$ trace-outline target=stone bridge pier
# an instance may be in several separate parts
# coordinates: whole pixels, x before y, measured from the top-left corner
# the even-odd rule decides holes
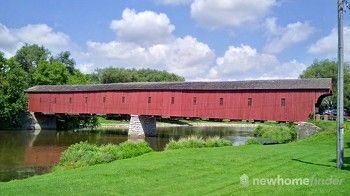
[[[154,117],[141,115],[131,115],[129,126],[128,134],[129,138],[133,139],[133,138],[137,139],[139,138],[143,138],[146,136],[150,137],[155,136],[156,136],[156,121]]]
[[[53,130],[57,129],[57,123],[56,125],[57,120],[56,116],[52,115],[46,115],[39,113],[30,112],[27,116],[27,121],[26,126],[25,124],[27,130]]]

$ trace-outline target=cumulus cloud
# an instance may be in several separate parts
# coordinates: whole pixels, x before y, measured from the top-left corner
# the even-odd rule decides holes
[[[309,53],[317,55],[321,55],[324,57],[331,58],[335,58],[337,55],[338,33],[336,28],[333,28],[330,33],[330,34],[317,40],[314,44],[312,44],[308,50]],[[349,43],[350,43],[350,27],[346,26],[345,28],[344,26],[344,43]],[[345,57],[344,55],[345,60],[350,61],[350,55],[346,55],[350,53],[350,47],[348,47],[348,44],[344,44],[344,51]]]
[[[127,9],[123,14],[122,19],[114,21],[123,21],[118,28],[113,28],[117,35],[116,39],[109,42],[103,42],[91,41],[87,42],[87,51],[79,55],[79,62],[85,62],[78,65],[81,70],[86,72],[90,72],[97,68],[112,66],[132,68],[151,68],[169,71],[183,76],[188,80],[231,80],[254,79],[291,78],[297,78],[299,74],[305,67],[305,65],[294,60],[287,62],[280,62],[275,55],[267,53],[261,53],[251,46],[246,45],[242,45],[238,47],[230,46],[222,57],[217,57],[212,49],[206,44],[191,36],[176,37],[169,31],[158,31],[157,28],[148,28],[149,25],[142,26],[134,25],[137,20],[144,21],[141,17],[156,16],[161,16],[157,13],[148,11],[146,15],[141,12],[137,12]],[[146,36],[148,43],[146,44],[142,41],[135,41],[135,39],[124,39],[120,32],[132,27],[137,29],[137,33],[157,34],[157,32],[164,32],[162,37],[167,37],[167,41],[160,41]],[[271,34],[279,35],[283,28],[279,27],[274,23],[270,23]],[[171,25],[170,21],[166,20],[168,22],[156,23],[160,29],[167,29]],[[136,21],[125,22],[136,16]],[[129,11],[131,14],[124,14]],[[167,18],[166,15],[161,18]]]
[[[277,0],[223,0],[219,1],[215,0],[195,0],[191,5],[191,15],[199,24],[213,28],[222,27],[226,26],[235,27],[246,23],[255,21],[260,18],[265,16],[271,9],[271,8],[277,4]]]
[[[301,22],[291,23],[289,24],[285,27],[281,27],[276,24],[276,18],[270,18],[266,20],[265,25],[266,30],[269,37],[267,45],[264,47],[264,51],[270,53],[274,53],[274,54],[282,52],[285,49],[292,46],[293,45],[301,42],[306,40],[314,31],[314,27],[313,27],[307,22]]]
[[[182,38],[177,38],[165,44],[156,44],[148,47],[144,47],[133,43],[112,41],[107,43],[93,42],[87,42],[88,51],[83,58],[84,61],[90,61],[98,67],[101,63],[105,66],[110,66],[142,68],[153,68],[170,71],[181,75],[189,79],[195,79],[198,77],[202,76],[207,72],[214,61],[214,54],[208,45],[198,41],[196,38],[190,36],[186,36]]]
[[[52,28],[45,24],[33,24],[35,25],[30,24],[20,28],[9,28],[2,24],[0,24],[0,50],[4,52],[8,56],[14,55],[15,51],[19,48],[25,43],[42,45],[54,52],[58,52],[62,50],[66,50],[69,49],[70,43],[70,38],[65,34],[61,32],[55,32]]]
[[[166,14],[160,13],[159,14],[151,11],[145,11],[137,13],[133,10],[127,8],[123,11],[122,15],[122,19],[118,20],[113,20],[110,25],[110,28],[116,32],[117,38],[121,41],[128,42],[132,42],[144,45],[147,45],[161,43],[168,41],[171,37],[171,35],[175,28],[170,22],[170,21]]]
[[[209,78],[215,79],[226,80],[258,79],[264,79],[287,78],[297,78],[301,71],[307,66],[294,60],[290,62],[285,63],[281,63],[276,56],[269,54],[264,53],[260,53],[254,48],[250,46],[246,45],[242,45],[239,47],[230,46],[223,56],[217,58],[217,62],[215,66],[211,68],[209,74]]]

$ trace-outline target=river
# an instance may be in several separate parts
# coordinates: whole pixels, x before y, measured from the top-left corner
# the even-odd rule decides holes
[[[0,181],[9,181],[15,179],[20,179],[49,172],[52,167],[58,163],[61,153],[72,144],[84,141],[95,144],[106,144],[110,143],[117,144],[128,140],[127,130],[123,129],[110,131],[80,131],[76,132],[72,131],[29,131],[0,131]],[[176,139],[192,135],[196,135],[205,138],[212,136],[218,136],[226,138],[239,143],[242,138],[248,138],[252,136],[252,132],[245,130],[237,131],[237,128],[227,127],[163,127],[157,129],[157,137],[146,137],[145,139],[154,150],[158,151],[162,151],[171,138]]]

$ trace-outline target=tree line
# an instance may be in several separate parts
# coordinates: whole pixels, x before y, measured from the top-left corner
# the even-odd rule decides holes
[[[9,129],[21,126],[21,117],[27,109],[27,97],[24,90],[36,85],[52,85],[75,84],[96,84],[107,83],[130,82],[141,82],[180,81],[184,81],[184,78],[175,74],[151,69],[134,69],[112,68],[99,69],[90,74],[84,74],[76,68],[76,63],[69,51],[64,51],[54,56],[50,51],[42,46],[26,44],[16,51],[14,56],[10,58],[6,58],[3,52],[0,51],[0,129]]]

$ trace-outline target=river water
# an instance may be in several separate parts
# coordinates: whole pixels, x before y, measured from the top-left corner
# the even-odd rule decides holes
[[[118,130],[100,131],[90,132],[92,131],[80,131],[76,132],[72,131],[29,131],[0,131],[0,181],[9,181],[15,179],[20,179],[49,172],[52,167],[59,162],[60,154],[72,144],[82,141],[86,141],[93,144],[106,144],[110,143],[117,144],[128,140],[127,130],[123,129]],[[176,139],[192,135],[196,135],[205,138],[213,136],[218,136],[226,138],[239,143],[242,139],[252,137],[252,132],[245,130],[239,130],[229,127],[169,127],[165,128],[157,128],[157,137],[146,137],[145,139],[154,150],[158,151],[162,151],[171,138]]]

